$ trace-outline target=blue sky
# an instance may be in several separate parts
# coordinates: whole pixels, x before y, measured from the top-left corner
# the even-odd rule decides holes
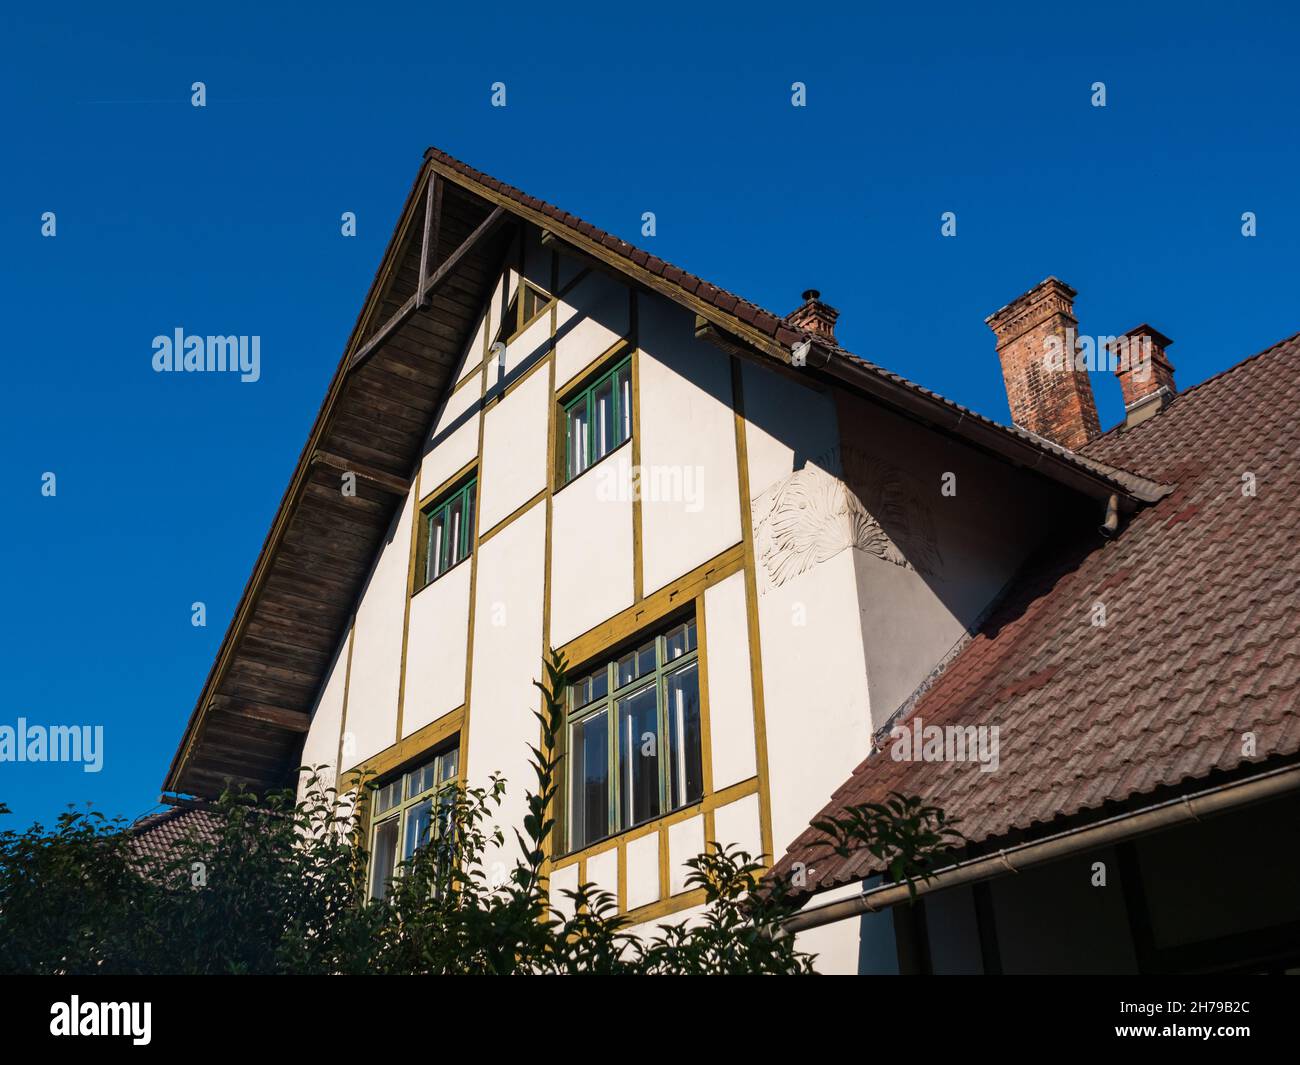
[[[1051,273],[1076,286],[1082,332],[1113,335],[1146,320],[1177,341],[1170,354],[1185,388],[1300,328],[1296,16],[1283,5],[996,5],[846,5],[846,10],[752,5],[599,5],[566,11],[546,5],[317,5],[156,5],[5,8],[0,17],[0,106],[5,392],[0,475],[8,606],[0,654],[0,723],[103,724],[105,768],[0,763],[0,795],[22,823],[51,817],[73,800],[132,818],[150,809],[427,144],[435,145],[782,314],[811,286],[842,311],[838,333],[848,348],[1003,422],[1009,415],[985,316]],[[261,381],[152,373],[152,339],[176,329],[262,336]],[[1121,417],[1117,382],[1093,379],[1104,426]],[[357,238],[339,235],[341,212],[357,212]],[[508,107],[488,106],[493,81],[506,82]],[[957,213],[958,237],[940,237],[942,212]],[[640,238],[640,215],[657,213],[657,237]],[[193,81],[207,84],[207,107],[189,106]],[[207,603],[207,628],[190,625],[192,602]],[[791,107],[791,82],[807,84],[807,107]],[[1257,213],[1258,237],[1241,236],[1242,212]],[[57,237],[40,236],[44,211],[57,213]],[[1090,106],[1093,82],[1106,83],[1107,107]],[[57,497],[40,495],[44,472],[57,473]]]

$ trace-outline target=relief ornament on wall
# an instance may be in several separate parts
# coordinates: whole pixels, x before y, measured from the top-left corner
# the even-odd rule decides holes
[[[852,546],[885,561],[927,575],[935,575],[942,564],[933,515],[905,474],[852,448],[843,454],[844,479],[811,462],[774,484],[752,503],[756,554],[772,586],[780,586]],[[824,465],[838,466],[838,450]]]

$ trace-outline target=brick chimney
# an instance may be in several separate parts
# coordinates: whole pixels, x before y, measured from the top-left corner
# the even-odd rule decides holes
[[[786,321],[796,328],[802,329],[823,337],[832,344],[837,344],[834,332],[835,324],[840,312],[836,309],[821,301],[819,290],[809,289],[802,294],[804,303],[786,317]]]
[[[1070,450],[1077,450],[1101,432],[1087,370],[1075,368],[1077,324],[1073,311],[1074,288],[1051,276],[985,320],[995,335],[1012,417],[1016,425]]]
[[[1145,322],[1109,344],[1108,348],[1116,358],[1115,372],[1120,381],[1125,407],[1125,427],[1131,427],[1157,413],[1170,403],[1176,393],[1174,368],[1165,351],[1174,342]]]

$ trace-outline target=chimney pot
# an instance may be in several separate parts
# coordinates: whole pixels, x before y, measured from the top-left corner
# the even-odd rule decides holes
[[[1013,422],[1019,427],[1073,451],[1100,434],[1100,427],[1087,370],[1075,366],[1077,321],[1073,313],[1075,290],[1054,276],[1048,278],[986,319],[995,336]]]
[[[805,302],[785,318],[791,326],[822,336],[832,343],[837,343],[834,330],[839,311],[821,300],[819,291],[814,288],[803,291],[802,298]]]

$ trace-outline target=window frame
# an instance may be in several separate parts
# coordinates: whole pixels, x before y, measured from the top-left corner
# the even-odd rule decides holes
[[[380,829],[392,822],[396,822],[397,834],[392,867],[384,886],[401,874],[408,830],[408,813],[427,799],[432,803],[431,833],[429,842],[437,838],[439,800],[458,786],[460,777],[459,736],[448,743],[422,755],[373,785],[370,795],[370,812],[367,836],[369,844],[366,892],[368,901],[383,897],[376,893],[375,875],[377,871],[375,864],[376,844]],[[408,793],[409,775],[430,766],[435,766],[433,784],[419,792]],[[399,785],[398,801],[380,813],[377,808],[380,795],[395,783]],[[455,758],[452,774],[443,780],[441,768],[448,758]]]
[[[497,332],[494,343],[498,342],[507,345],[513,341],[545,313],[550,310],[556,299],[538,285],[520,276],[513,298],[507,301],[502,313],[502,320]],[[525,303],[524,297],[526,292],[531,292],[537,301],[533,314],[526,316],[524,315]],[[507,317],[512,310],[514,316],[512,321]]]
[[[560,403],[563,425],[563,451],[560,466],[560,488],[571,483],[632,440],[636,430],[633,364],[633,354],[629,350],[588,377]],[[613,443],[602,455],[596,457],[596,436],[593,417],[596,392],[609,382],[612,399],[612,420],[618,434],[626,423],[627,434]],[[571,424],[572,414],[580,405],[584,408],[587,428],[585,464],[581,469],[574,471]],[[624,399],[618,386],[618,376],[625,369],[627,373],[627,410],[623,409]]]
[[[606,755],[607,783],[605,832],[594,838],[574,839],[577,826],[574,810],[576,776],[572,759],[566,758],[563,795],[564,854],[572,854],[606,842],[624,832],[638,828],[703,801],[707,792],[704,775],[704,703],[698,621],[694,611],[655,626],[650,632],[625,643],[603,658],[605,694],[575,706],[577,684],[601,672],[601,659],[595,659],[584,668],[570,670],[565,695],[564,750],[574,751],[573,737],[575,728],[604,713],[606,720]],[[623,775],[627,769],[619,761],[618,703],[653,686],[656,693],[656,753],[658,784],[658,812],[640,821],[623,820]],[[670,677],[694,667],[696,680],[699,747],[697,759],[700,773],[699,794],[672,806],[672,780],[674,753],[671,745],[667,688]],[[655,666],[622,685],[616,684],[620,661],[645,649],[652,642],[655,650]],[[681,629],[694,633],[690,648],[673,659],[667,659],[667,639]]]
[[[453,487],[436,498],[419,512],[417,564],[415,571],[415,591],[420,591],[453,570],[472,556],[476,543],[477,501],[478,471],[474,471]],[[439,514],[448,514],[458,500],[461,504],[461,519],[459,557],[449,561],[431,576],[433,525]],[[444,549],[451,543],[449,539],[444,542]]]

